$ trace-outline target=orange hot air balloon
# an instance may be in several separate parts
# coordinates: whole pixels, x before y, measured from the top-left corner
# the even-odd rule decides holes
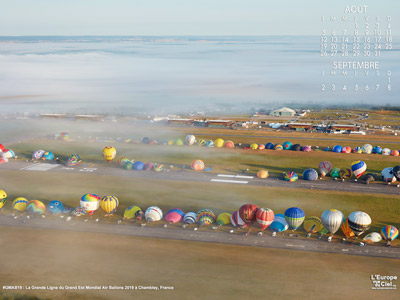
[[[258,208],[256,212],[256,220],[262,230],[264,230],[273,222],[274,218],[274,213],[271,209],[267,208]]]
[[[347,217],[341,226],[341,229],[345,236],[348,238],[355,236],[354,232],[353,232],[348,223],[348,219]]]

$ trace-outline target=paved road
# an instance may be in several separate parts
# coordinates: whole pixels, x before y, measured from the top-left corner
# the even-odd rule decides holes
[[[86,222],[76,219],[72,219],[68,222],[64,219],[57,219],[49,218],[43,219],[39,217],[27,219],[26,217],[22,217],[15,219],[10,216],[0,216],[0,226],[7,226],[37,228],[56,230],[66,230],[80,232],[86,232],[112,234],[166,239],[225,244],[281,249],[306,251],[352,255],[400,259],[400,247],[387,247],[383,245],[367,245],[363,247],[356,245],[344,244],[339,241],[334,240],[330,243],[327,242],[326,237],[320,240],[316,239],[308,239],[285,235],[278,234],[276,237],[272,237],[271,232],[267,230],[263,236],[257,236],[254,232],[245,237],[242,233],[230,233],[209,229],[202,229],[195,231],[191,228],[185,228],[142,227],[137,224],[106,224],[99,222],[90,221]]]
[[[10,170],[18,170],[22,172],[45,172],[68,173],[83,173],[95,175],[128,177],[178,181],[203,182],[208,182],[216,184],[229,184],[252,185],[268,187],[295,188],[351,192],[371,194],[379,194],[400,195],[400,189],[395,185],[388,185],[382,182],[366,185],[361,182],[354,182],[354,180],[344,182],[331,180],[308,181],[299,179],[298,181],[290,183],[278,178],[259,179],[253,176],[236,174],[219,174],[207,172],[179,171],[165,171],[161,172],[149,171],[150,172],[143,171],[125,170],[121,168],[114,167],[98,166],[91,168],[83,166],[79,166],[72,168],[68,168],[62,165],[39,162],[20,162],[12,161],[6,164],[0,164],[0,172]]]

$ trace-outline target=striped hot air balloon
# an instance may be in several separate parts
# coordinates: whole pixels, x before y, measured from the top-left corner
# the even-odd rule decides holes
[[[239,209],[238,211],[235,211],[231,216],[230,221],[231,219],[231,223],[234,227],[241,228],[246,227],[246,225],[242,219],[241,218],[239,213]]]
[[[347,220],[348,220],[349,227],[351,228],[354,233],[358,236],[370,228],[371,222],[372,222],[370,217],[367,213],[359,211],[355,211],[350,214]]]
[[[152,206],[148,208],[147,209],[145,212],[145,218],[147,222],[159,221],[162,219],[163,215],[162,211],[159,207],[155,206]]]
[[[113,196],[106,196],[102,198],[100,205],[103,210],[109,215],[115,213],[119,205],[119,201],[117,197]]]
[[[298,176],[295,172],[291,171],[290,171],[286,173],[284,173],[284,177],[286,181],[293,182],[298,180]]]
[[[273,222],[274,218],[274,213],[271,209],[267,208],[258,208],[256,212],[256,220],[262,231],[263,230],[264,230]]]
[[[208,209],[201,209],[197,214],[196,218],[197,222],[201,225],[209,225],[213,224],[216,220],[216,216],[215,216],[214,212]]]
[[[322,213],[321,218],[322,223],[329,233],[334,234],[336,233],[341,226],[344,220],[344,217],[342,212],[336,209],[328,209]]]
[[[30,202],[29,200],[26,210],[28,213],[37,214],[44,214],[46,210],[46,207],[43,202],[42,202],[38,200],[31,200]]]
[[[343,180],[350,179],[352,177],[352,173],[351,169],[346,168],[339,170],[339,177]]]
[[[12,204],[12,208],[15,210],[22,212],[26,210],[28,204],[28,200],[26,198],[22,197],[19,197],[15,199]]]
[[[289,228],[295,230],[301,226],[305,218],[305,214],[303,210],[299,208],[295,207],[290,207],[292,208],[287,209],[284,214],[285,218],[286,221],[289,226]]]
[[[303,226],[304,230],[308,233],[310,234],[312,233],[316,233],[323,229],[323,225],[322,224],[321,219],[315,216],[311,216],[304,219]]]
[[[183,220],[185,224],[192,224],[196,223],[196,219],[197,215],[195,212],[189,212],[185,214]]]
[[[252,204],[244,204],[246,205],[242,205],[239,210],[239,214],[241,218],[245,223],[248,227],[251,227],[252,225],[256,220],[256,213],[258,208],[256,205]]]
[[[341,226],[341,229],[344,235],[348,238],[353,237],[355,235],[351,228],[350,227],[348,222],[348,218],[346,218]]]
[[[202,171],[204,169],[205,165],[203,161],[199,159],[195,159],[197,160],[192,161],[191,166],[192,169],[196,171]]]
[[[381,234],[384,239],[390,242],[397,238],[399,234],[399,232],[397,228],[395,226],[391,225],[385,225],[381,230]]]
[[[365,162],[363,161],[356,161],[351,164],[351,168],[354,174],[357,179],[362,176],[365,172],[367,168],[367,166]]]
[[[80,206],[84,208],[90,215],[100,207],[100,203],[101,199],[98,195],[94,194],[86,194],[82,196],[80,202]]]

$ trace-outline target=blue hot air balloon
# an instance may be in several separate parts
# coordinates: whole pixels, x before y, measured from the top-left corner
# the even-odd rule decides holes
[[[270,229],[275,232],[281,232],[287,230],[289,226],[288,225],[286,221],[285,216],[282,214],[275,214],[273,222],[270,225]]]
[[[55,201],[51,201],[48,205],[48,211],[53,214],[59,214],[64,212],[64,207],[62,203],[60,201],[54,200]]]
[[[305,170],[303,173],[303,178],[304,180],[308,180],[313,181],[318,179],[318,172],[314,169],[310,169],[312,168]]]
[[[284,212],[285,219],[287,223],[291,229],[295,230],[299,227],[300,227],[303,222],[305,218],[305,214],[304,211],[299,208],[295,207],[292,207],[288,209]]]
[[[342,146],[338,145],[335,145],[332,150],[332,151],[337,153],[341,153],[342,150]]]

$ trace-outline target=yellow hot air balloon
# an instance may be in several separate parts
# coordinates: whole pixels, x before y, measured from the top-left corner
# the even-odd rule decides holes
[[[308,236],[312,234],[312,233],[316,233],[323,229],[323,225],[322,224],[321,219],[315,216],[305,218],[303,224],[304,229],[308,234]]]
[[[230,217],[231,219],[231,213],[230,213],[224,212],[226,213],[222,213],[218,215],[217,220],[217,224],[220,226],[230,224],[231,222]]]
[[[103,197],[100,204],[102,209],[109,215],[115,213],[119,204],[117,197],[113,196],[106,196],[104,197]]]
[[[116,150],[115,148],[111,146],[108,146],[103,149],[103,155],[105,159],[109,162],[111,162],[116,156]]]
[[[347,239],[348,238],[355,236],[354,232],[353,232],[348,223],[348,219],[347,217],[341,226],[342,231],[344,235],[345,235]]]
[[[217,147],[223,147],[224,145],[224,140],[220,138],[217,138],[214,142],[214,146]]]
[[[2,208],[6,202],[7,194],[4,190],[0,190],[0,208]]]
[[[267,170],[261,169],[263,170],[259,170],[257,173],[257,177],[260,178],[264,179],[269,177],[269,172]]]
[[[141,210],[141,208],[137,206],[129,206],[129,207],[125,209],[124,214],[124,218],[128,219],[132,219],[136,217],[136,213]]]
[[[257,150],[258,148],[258,144],[254,143],[253,142],[250,146],[251,149],[253,150]]]
[[[21,212],[25,211],[27,207],[28,201],[26,198],[22,197],[18,197],[13,201],[12,206],[13,209]]]

